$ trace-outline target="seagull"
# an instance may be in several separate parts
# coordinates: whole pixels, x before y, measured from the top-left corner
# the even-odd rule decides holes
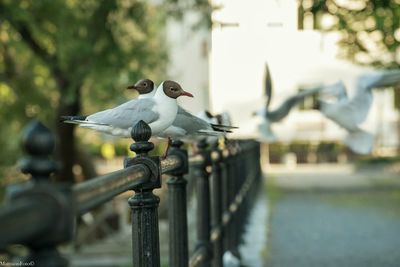
[[[227,111],[223,111],[222,113],[216,115],[217,123],[223,125],[228,126],[232,126],[232,120],[231,116]]]
[[[354,96],[340,103],[340,106],[338,106],[338,110],[346,113],[349,117],[349,119],[353,120],[355,124],[360,124],[365,120],[367,116],[373,100],[372,89],[384,88],[387,87],[392,86],[400,82],[400,70],[382,70],[366,73],[358,77],[356,84],[356,88]]]
[[[153,81],[149,79],[143,79],[132,85],[127,87],[127,89],[133,89],[137,91],[138,91],[139,94],[138,99],[141,99],[150,98],[154,96],[157,90]]]
[[[319,87],[308,89],[300,92],[287,98],[276,110],[270,111],[268,107],[269,102],[262,108],[253,113],[253,115],[257,116],[261,119],[258,127],[261,139],[269,141],[274,141],[277,139],[271,128],[271,124],[280,121],[288,115],[292,109],[294,107],[307,97],[318,93],[323,89]]]
[[[168,138],[168,145],[171,141],[170,138],[175,139],[181,139],[187,142],[192,142],[197,141],[208,136],[217,137],[225,134],[231,132],[231,129],[236,128],[229,125],[218,124],[217,120],[211,121],[204,120],[205,117],[201,117],[195,116],[178,105],[177,115],[171,126],[164,130],[162,133],[158,134],[158,137]],[[136,89],[139,93],[139,99],[149,98],[153,97],[158,89],[155,89],[154,82],[148,79],[139,80],[134,86],[128,86],[127,89]]]
[[[351,150],[359,154],[368,154],[372,151],[374,142],[374,136],[371,134],[361,129],[358,125],[366,119],[373,100],[372,89],[392,86],[400,82],[400,70],[391,70],[387,71],[377,71],[364,74],[358,77],[356,85],[356,92],[352,98],[348,98],[346,94],[339,96],[336,102],[330,103],[319,99],[320,110],[322,114],[333,121],[346,130],[348,133],[344,142]],[[340,81],[323,90],[324,91],[328,92],[329,88],[340,87],[342,91],[345,90],[344,84]]]
[[[177,115],[171,126],[170,126],[160,135],[163,137],[169,137],[175,139],[181,139],[187,142],[195,142],[206,137],[218,137],[226,134],[232,132],[232,129],[237,128],[233,126],[223,125],[217,123],[209,122],[192,114],[179,106],[178,110]]]
[[[347,106],[346,102],[349,103],[349,98],[347,97],[345,85],[341,80],[333,84],[323,87],[321,87],[322,95],[336,97],[336,100],[332,101],[318,99],[318,108],[323,115],[345,129],[348,133],[344,141],[345,144],[353,151],[359,154],[367,154],[371,152],[373,145],[373,135],[363,130],[357,125],[352,118],[351,113],[346,107],[354,108],[351,106]]]
[[[129,138],[132,127],[142,120],[150,126],[153,136],[158,136],[171,125],[177,115],[178,109],[178,105],[176,99],[181,96],[194,97],[191,93],[184,91],[179,84],[173,81],[168,80],[161,83],[157,89],[153,97],[138,99],[134,99],[127,102],[114,108],[98,112],[88,116],[61,116],[63,122],[68,123],[77,124],[81,127],[90,129],[116,136]]]

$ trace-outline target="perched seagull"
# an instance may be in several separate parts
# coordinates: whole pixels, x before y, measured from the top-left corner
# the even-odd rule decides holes
[[[138,91],[139,94],[138,99],[141,99],[150,98],[154,96],[157,90],[153,81],[148,79],[143,79],[132,85],[127,87],[127,89],[133,89],[137,91]]]
[[[171,126],[164,130],[163,132],[158,134],[159,137],[169,138],[176,139],[181,139],[188,142],[198,141],[200,139],[209,136],[217,137],[226,133],[231,132],[231,129],[236,128],[229,125],[223,125],[219,124],[216,120],[212,122],[198,117],[193,115],[178,105],[178,109],[176,117]],[[127,89],[136,89],[139,93],[139,99],[148,98],[153,97],[158,89],[154,89],[154,82],[148,79],[138,81],[135,85],[127,87]]]
[[[138,99],[134,99],[127,102],[114,108],[98,112],[88,116],[63,116],[61,121],[68,123],[79,124],[80,127],[87,128],[113,135],[123,137],[130,137],[130,133],[133,126],[141,120],[145,122],[150,126],[153,136],[160,136],[161,133],[170,126],[175,119],[178,111],[178,105],[176,99],[181,96],[186,96],[193,97],[193,95],[183,90],[179,84],[173,81],[168,80],[161,83],[155,92],[154,97]]]
[[[171,126],[166,129],[161,135],[163,137],[170,137],[174,139],[181,139],[188,142],[198,141],[203,138],[208,137],[217,137],[233,131],[231,130],[238,127],[231,126],[218,124],[216,123],[210,123],[203,119],[193,115],[184,109],[179,106],[177,115],[174,121]]]
[[[230,124],[223,124],[221,120],[218,120],[218,116],[215,116],[211,114],[208,110],[204,110],[200,112],[195,116],[205,121],[211,125],[216,125],[218,124],[223,125],[230,126]],[[216,145],[218,142],[220,135],[218,136],[213,136],[203,137],[201,138],[205,138],[207,144],[214,145]]]

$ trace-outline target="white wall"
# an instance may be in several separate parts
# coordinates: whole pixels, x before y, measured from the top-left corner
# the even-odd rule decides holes
[[[170,19],[167,26],[167,37],[169,48],[168,78],[178,81],[184,89],[190,92],[194,95],[193,99],[184,98],[179,100],[182,106],[195,113],[209,108],[209,97],[208,93],[209,79],[209,60],[208,56],[211,43],[211,34],[209,30],[204,28],[197,30],[193,30],[193,26],[199,19],[198,15],[192,12],[188,12],[182,21],[178,21]]]

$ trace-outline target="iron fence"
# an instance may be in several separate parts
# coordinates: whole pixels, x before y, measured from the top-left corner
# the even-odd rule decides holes
[[[228,146],[221,150],[217,144],[210,145],[204,140],[197,144],[198,155],[189,158],[182,141],[174,141],[167,157],[163,159],[147,154],[154,148],[154,144],[150,142],[151,130],[147,124],[141,121],[133,127],[131,135],[135,142],[130,147],[137,155],[124,161],[124,169],[71,186],[51,182],[51,174],[57,170],[57,164],[50,157],[56,143],[51,132],[39,122],[34,121],[26,129],[23,135],[23,147],[28,155],[20,161],[21,170],[33,177],[29,181],[10,188],[5,204],[0,210],[0,250],[7,252],[7,248],[13,244],[21,244],[29,248],[29,255],[22,261],[34,262],[36,266],[68,266],[68,262],[57,250],[57,245],[71,241],[77,217],[120,194],[132,190],[136,193],[129,198],[128,203],[132,211],[132,239],[133,267],[159,267],[160,263],[158,220],[158,211],[159,197],[152,193],[154,189],[161,187],[161,174],[171,175],[167,182],[168,190],[169,234],[169,266],[178,267],[212,266],[223,267],[223,255],[227,251],[239,256],[238,248],[248,212],[254,200],[261,176],[259,143],[249,140],[236,141],[236,146]],[[197,202],[197,242],[192,253],[188,251],[187,195],[186,189],[187,183],[185,176],[192,168]]]

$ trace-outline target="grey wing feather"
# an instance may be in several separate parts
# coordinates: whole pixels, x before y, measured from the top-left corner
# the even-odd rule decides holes
[[[193,134],[201,130],[212,130],[212,129],[211,125],[202,119],[199,118],[186,111],[186,110],[178,106],[178,110],[177,115],[172,125],[186,130],[188,135],[189,134]]]
[[[97,122],[98,123],[111,125],[115,127],[126,129],[131,127],[137,123],[141,120],[145,121],[148,124],[153,122],[159,118],[159,113],[152,110],[155,104],[154,100],[150,99],[134,99],[114,108],[105,110],[91,115],[87,117],[87,121]]]

